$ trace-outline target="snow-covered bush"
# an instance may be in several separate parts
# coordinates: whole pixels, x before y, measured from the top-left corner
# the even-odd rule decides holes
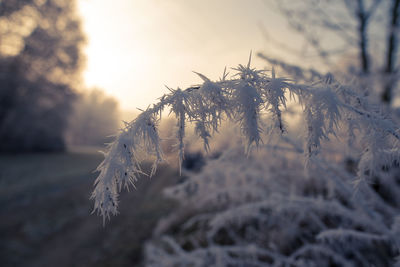
[[[279,266],[386,266],[392,264],[398,253],[400,238],[398,232],[399,196],[399,128],[389,116],[359,93],[361,89],[352,84],[341,84],[332,74],[313,76],[316,81],[302,83],[286,78],[278,78],[273,70],[269,72],[251,68],[249,59],[248,65],[239,65],[231,76],[225,71],[220,81],[212,81],[200,73],[203,84],[184,89],[170,89],[170,93],[160,98],[159,102],[145,110],[119,133],[109,147],[104,160],[98,168],[99,173],[92,196],[95,202],[94,209],[106,219],[117,213],[118,195],[122,187],[132,186],[142,173],[140,166],[144,154],[154,159],[151,175],[156,171],[157,164],[164,160],[158,126],[162,112],[167,107],[177,120],[176,134],[179,164],[183,162],[187,121],[195,124],[195,131],[203,142],[205,151],[210,151],[210,139],[221,126],[221,122],[226,119],[236,122],[240,127],[244,142],[244,150],[236,149],[224,151],[219,159],[208,162],[203,171],[190,177],[182,183],[167,189],[166,195],[182,203],[181,208],[160,223],[155,232],[155,239],[146,246],[147,265],[154,266],[263,266],[270,263]],[[343,168],[344,150],[338,158],[328,150],[333,146],[339,148],[341,143],[349,144],[346,149],[354,154],[359,153],[357,171]],[[298,103],[301,109],[303,139],[298,132],[290,132],[290,117],[285,116],[290,103]],[[327,142],[330,137],[336,137],[331,143]]]

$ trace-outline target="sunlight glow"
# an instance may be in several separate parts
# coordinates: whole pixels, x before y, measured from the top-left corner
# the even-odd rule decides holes
[[[86,85],[90,87],[99,87],[118,99],[123,109],[145,108],[167,91],[164,85],[175,88],[179,86],[183,88],[199,82],[199,78],[191,71],[201,72],[213,79],[218,79],[222,73],[225,66],[234,67],[239,63],[246,63],[250,50],[257,51],[264,49],[265,41],[257,25],[267,17],[272,16],[262,1],[254,1],[250,6],[246,1],[230,0],[219,1],[149,0],[117,0],[112,2],[105,0],[80,0],[79,9],[83,17],[84,29],[88,36],[88,44],[86,48],[87,66],[84,76]],[[262,68],[266,64],[254,56],[253,65]]]

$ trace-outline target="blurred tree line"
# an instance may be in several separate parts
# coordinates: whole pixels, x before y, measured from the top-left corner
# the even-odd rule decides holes
[[[66,132],[66,140],[68,145],[75,146],[102,146],[106,143],[110,143],[112,140],[120,125],[119,120],[120,115],[118,111],[118,102],[113,98],[108,96],[102,91],[98,89],[90,89],[80,94],[78,99],[73,103],[73,111],[69,120],[69,126]]]
[[[0,2],[0,151],[7,152],[40,151],[57,151],[64,150],[66,146],[65,136],[71,116],[78,117],[74,113],[75,102],[84,96],[77,93],[82,83],[81,74],[84,63],[82,48],[85,43],[85,37],[81,27],[80,19],[76,9],[76,1],[54,0],[6,0]]]

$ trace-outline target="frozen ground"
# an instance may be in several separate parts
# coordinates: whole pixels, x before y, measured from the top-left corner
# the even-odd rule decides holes
[[[173,203],[169,202],[162,198],[160,190],[167,185],[172,183],[179,178],[175,171],[162,166],[154,177],[141,179],[135,192],[121,194],[120,214],[114,218],[103,227],[101,218],[90,214],[92,209],[92,202],[88,199],[93,188],[92,185],[96,175],[93,171],[102,159],[101,155],[91,148],[67,153],[54,154],[0,155],[0,266],[9,266],[137,266],[141,259],[141,250],[144,243],[151,235],[151,231],[158,219],[172,209]]]

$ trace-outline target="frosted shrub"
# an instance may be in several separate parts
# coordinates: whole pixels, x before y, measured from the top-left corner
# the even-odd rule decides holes
[[[105,154],[105,159],[98,168],[99,173],[92,196],[95,202],[94,209],[106,219],[117,213],[119,191],[134,184],[142,172],[140,164],[145,154],[154,160],[150,176],[156,171],[157,164],[164,160],[158,126],[163,110],[167,108],[175,116],[177,123],[176,134],[179,166],[184,157],[187,122],[194,124],[196,133],[203,142],[206,152],[210,149],[210,139],[226,119],[238,123],[245,143],[244,151],[240,149],[224,151],[220,159],[209,162],[201,173],[189,177],[185,182],[167,189],[164,194],[182,203],[181,208],[160,222],[155,232],[156,238],[145,247],[148,266],[264,266],[269,263],[278,266],[370,266],[385,266],[393,263],[398,253],[399,236],[396,216],[399,212],[399,128],[387,115],[380,112],[378,106],[370,104],[368,99],[358,94],[361,89],[340,83],[330,74],[325,76],[312,72],[313,82],[298,83],[287,78],[277,78],[274,70],[270,72],[250,68],[250,59],[247,65],[239,65],[231,76],[225,71],[219,81],[212,81],[198,72],[203,84],[184,89],[169,89],[170,93],[161,97],[159,102],[145,110],[119,133]],[[331,161],[330,153],[324,150],[326,143],[334,135],[338,143],[344,138],[352,145],[348,148],[360,153],[357,173],[346,172],[338,161]],[[301,143],[294,141],[288,123],[284,120],[289,101],[298,103],[301,107],[304,123]],[[278,140],[273,144],[265,145],[267,140]],[[300,76],[302,69],[296,69],[296,75]],[[251,151],[256,146],[259,151]]]
[[[288,153],[299,153],[295,150],[276,151],[271,154],[266,153],[260,156],[248,158],[234,150],[225,152],[220,159],[209,161],[203,172],[191,176],[184,182],[165,190],[166,196],[179,201],[181,205],[179,209],[159,222],[154,239],[146,245],[146,262],[148,266],[298,266],[372,266],[390,266],[398,254],[399,236],[396,231],[398,208],[393,208],[373,190],[360,191],[355,196],[351,175],[337,166],[322,159],[318,163],[318,167],[314,166],[311,177],[305,178],[301,161],[292,158],[289,162],[284,160]],[[399,194],[400,186],[396,185],[391,189]]]

